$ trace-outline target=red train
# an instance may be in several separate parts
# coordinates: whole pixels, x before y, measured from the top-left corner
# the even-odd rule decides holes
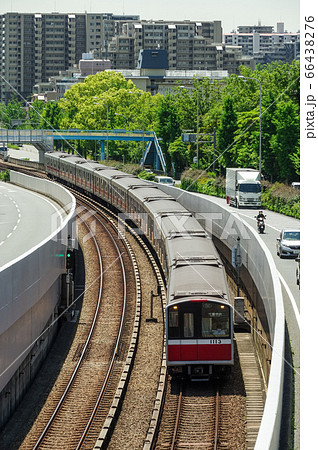
[[[224,269],[215,247],[212,241],[195,218],[173,198],[161,191],[155,183],[148,182],[92,161],[86,161],[79,157],[59,152],[50,152],[45,155],[46,170],[48,174],[68,184],[83,190],[111,204],[133,221],[146,235],[159,257],[167,280],[166,333],[167,366],[171,373],[188,375],[192,378],[205,379],[211,376],[216,368],[223,368],[233,365],[233,309],[230,303]]]

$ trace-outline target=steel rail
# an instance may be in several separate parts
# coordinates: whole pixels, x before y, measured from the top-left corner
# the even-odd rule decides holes
[[[215,424],[215,431],[214,446],[214,450],[217,450],[219,435],[218,437],[219,431],[219,417],[220,401],[219,388],[219,384],[217,384],[216,391],[216,405]]]
[[[45,437],[53,422],[61,407],[72,384],[83,361],[92,334],[96,323],[97,317],[101,302],[103,282],[103,267],[101,254],[98,245],[94,236],[93,237],[93,242],[94,242],[98,257],[100,266],[100,277],[99,275],[100,283],[98,300],[92,324],[89,333],[82,351],[78,362],[66,387],[54,411],[41,434],[39,438],[33,448],[33,450],[37,450]],[[85,222],[82,220],[83,224]]]
[[[93,409],[90,417],[88,421],[80,439],[77,445],[76,450],[80,449],[83,445],[87,436],[92,423],[97,413],[102,400],[114,367],[115,361],[118,354],[118,349],[121,337],[123,332],[124,320],[127,302],[127,291],[126,274],[122,254],[113,236],[101,221],[95,216],[95,217],[102,225],[109,235],[117,251],[121,265],[122,270],[123,282],[123,305],[120,325],[115,347],[110,363],[108,370]]]
[[[182,382],[180,382],[180,393],[179,393],[177,409],[175,424],[173,433],[172,442],[170,448],[172,450],[174,450],[176,444],[177,438],[178,429],[181,413],[181,409],[183,393],[183,387],[184,383]]]

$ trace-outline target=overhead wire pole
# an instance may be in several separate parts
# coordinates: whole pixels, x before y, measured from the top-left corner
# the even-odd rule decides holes
[[[259,83],[260,93],[260,108],[259,131],[259,171],[261,174],[261,170],[262,150],[262,128],[261,124],[262,108],[262,90],[261,83],[259,79],[253,77],[249,77],[241,75],[239,75],[238,78],[241,78],[245,80],[248,79],[254,80],[258,82]]]
[[[110,160],[109,159],[109,149],[108,145],[109,141],[109,120],[109,110],[108,101],[107,99],[94,97],[95,100],[105,101],[106,102],[107,122],[107,127],[106,134],[107,134],[106,141],[106,161]],[[102,152],[100,156],[101,158],[99,159],[104,160],[105,158],[105,156]]]
[[[197,138],[196,149],[197,155],[196,153],[197,159],[197,169],[199,166],[199,91],[197,91]]]
[[[129,94],[138,94],[143,96],[143,111],[142,128],[143,132],[142,133],[142,169],[144,169],[144,143],[145,125],[145,97],[144,92],[133,91],[129,91]]]
[[[196,139],[196,161],[197,169],[199,166],[199,90],[197,90],[197,97],[196,101],[197,105],[197,122]],[[178,87],[182,88],[180,89],[186,89],[188,92],[188,88],[186,86],[182,85]]]

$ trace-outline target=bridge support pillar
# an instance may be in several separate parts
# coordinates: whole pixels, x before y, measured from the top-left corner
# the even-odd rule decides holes
[[[103,140],[101,140],[100,155],[100,160],[105,160],[105,141]]]
[[[44,159],[45,151],[43,150],[38,149],[39,157],[39,162],[40,164],[44,164]]]

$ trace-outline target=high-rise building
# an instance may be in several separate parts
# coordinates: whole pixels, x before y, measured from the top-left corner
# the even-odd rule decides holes
[[[191,70],[200,68],[205,69],[216,69],[216,63],[215,58],[211,66],[212,53],[210,56],[208,49],[210,45],[216,43],[222,44],[222,29],[220,21],[204,22],[195,22],[186,20],[181,22],[163,21],[146,21],[132,21],[123,23],[120,34],[115,34],[109,43],[108,48],[108,56],[112,63],[113,69],[131,69],[136,68],[140,51],[160,49],[168,51],[169,69]]]
[[[8,13],[0,17],[0,33],[1,38],[0,45],[1,56],[0,63],[0,85],[1,101],[7,100],[13,93],[18,92],[23,94],[32,92],[32,88],[34,83],[34,75],[35,71],[33,58],[34,54],[34,39],[33,14],[28,14]]]
[[[34,84],[47,81],[49,77],[55,75],[61,70],[65,70],[77,63],[86,49],[86,28],[85,15],[63,14],[56,13],[46,14],[31,14],[7,13],[0,16],[0,48],[1,52],[0,69],[0,100],[7,103],[13,95],[19,92],[27,101],[32,93]]]
[[[262,53],[270,53],[273,55],[276,53],[277,58],[285,62],[292,62],[284,56],[285,54],[285,48],[289,48],[288,52],[290,53],[290,48],[294,47],[295,60],[299,55],[299,51],[298,51],[300,39],[300,33],[289,33],[284,30],[284,23],[280,21],[277,25],[277,31],[274,33],[274,27],[258,25],[254,26],[239,26],[237,32],[228,33],[224,35],[225,44],[232,45],[237,45],[241,46],[243,55],[255,57],[254,56]]]
[[[21,94],[27,101],[32,93],[34,84],[47,82],[50,77],[78,65],[83,53],[92,53],[96,59],[107,58],[109,41],[117,34],[122,34],[124,26],[129,28],[129,24],[140,20],[139,15],[132,15],[122,16],[109,13],[105,14],[86,13],[80,14],[62,14],[58,13],[42,14],[26,14],[10,12],[0,16],[0,101],[8,102],[15,92]]]

